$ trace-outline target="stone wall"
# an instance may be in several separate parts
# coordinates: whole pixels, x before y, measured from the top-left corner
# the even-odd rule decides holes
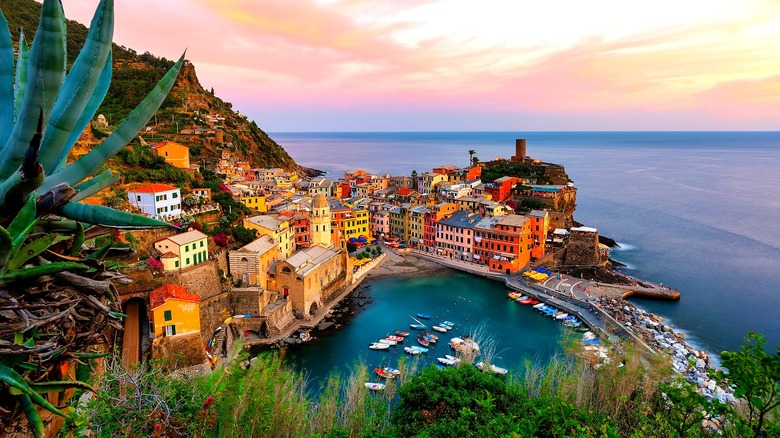
[[[201,334],[204,346],[208,341],[216,329],[221,326],[226,319],[231,316],[230,307],[230,300],[229,293],[224,292],[207,299],[200,302],[200,310]]]
[[[206,361],[205,350],[205,345],[199,332],[185,334],[172,336],[159,337],[154,340],[152,347],[152,356],[157,359],[162,358],[167,359],[169,362],[166,366],[171,370],[188,367],[201,364]]]
[[[175,275],[179,276],[179,284],[183,285],[189,293],[194,293],[201,297],[201,300],[206,300],[223,292],[218,269],[219,269],[218,260],[210,260],[190,268],[188,268]]]
[[[249,288],[235,288],[230,291],[230,302],[233,315],[240,314],[248,314],[254,316],[260,315],[267,304],[269,293],[258,287],[253,287]]]
[[[598,233],[594,232],[581,233],[572,231],[570,235],[568,244],[566,248],[565,265],[584,266],[596,265],[599,261],[600,256],[598,246]]]

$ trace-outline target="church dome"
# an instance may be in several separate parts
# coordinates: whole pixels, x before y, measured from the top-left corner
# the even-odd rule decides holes
[[[328,208],[329,204],[326,198],[323,194],[318,194],[316,195],[315,195],[312,201],[312,209],[317,209]]]

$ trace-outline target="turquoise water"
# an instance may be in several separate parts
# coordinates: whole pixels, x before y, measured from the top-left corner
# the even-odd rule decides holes
[[[431,314],[431,319],[423,322],[430,326],[446,319],[457,325],[449,334],[437,333],[440,341],[425,354],[419,356],[424,364],[435,363],[437,357],[452,353],[447,344],[452,337],[469,333],[481,323],[485,334],[494,337],[495,345],[493,363],[511,370],[520,368],[526,359],[543,361],[560,351],[559,341],[563,333],[561,325],[531,309],[508,299],[506,287],[501,283],[453,271],[440,275],[421,277],[391,277],[368,281],[367,296],[374,301],[364,306],[343,328],[300,348],[290,350],[286,357],[293,364],[308,373],[311,389],[317,389],[333,370],[345,374],[358,363],[363,362],[372,370],[378,366],[396,366],[400,357],[412,358],[403,352],[402,345],[418,345],[413,336],[416,332],[408,327],[414,321],[409,317],[420,313]],[[385,351],[368,350],[368,344],[396,330],[410,331],[410,335],[402,344]]]

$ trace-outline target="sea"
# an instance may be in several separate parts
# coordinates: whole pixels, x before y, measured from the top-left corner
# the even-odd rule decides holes
[[[780,132],[389,132],[351,133],[274,133],[270,134],[299,164],[325,171],[329,177],[338,178],[346,171],[362,169],[372,173],[398,175],[421,174],[445,163],[463,167],[469,164],[469,149],[482,161],[513,156],[516,138],[527,139],[527,156],[544,161],[563,164],[578,190],[575,219],[620,243],[611,256],[625,265],[624,273],[680,290],[681,300],[670,302],[630,298],[631,302],[664,318],[665,322],[686,335],[688,342],[717,356],[720,351],[738,349],[749,332],[763,333],[770,347],[780,343]],[[560,330],[537,330],[532,327],[519,333],[518,339],[550,339],[550,345],[560,338]],[[473,306],[470,321],[501,320],[507,316],[494,315],[494,306]],[[393,288],[409,279],[384,279],[373,287],[384,297],[382,288]],[[403,294],[421,294],[440,289],[430,282],[424,288],[404,287]],[[313,358],[299,360],[308,369],[317,368],[317,350],[306,353]],[[538,359],[554,354],[557,347],[539,348]],[[501,287],[484,286],[473,290],[490,289],[489,294],[506,295]],[[508,343],[504,348],[528,351],[525,344]],[[354,331],[365,332],[358,317],[354,318]],[[330,342],[348,342],[338,331]],[[416,313],[425,309],[402,308],[399,313]],[[507,338],[508,328],[501,323],[497,328]],[[432,283],[450,281],[446,277],[431,279]]]

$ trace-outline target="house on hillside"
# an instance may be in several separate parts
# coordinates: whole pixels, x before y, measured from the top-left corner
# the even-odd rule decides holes
[[[156,219],[161,219],[180,216],[182,212],[181,207],[181,196],[179,188],[161,184],[150,184],[128,191],[128,202],[146,214]]]
[[[198,295],[187,292],[183,286],[171,284],[166,284],[150,292],[150,301],[154,333],[156,337],[171,336],[200,332],[200,313],[199,304],[201,300]]]
[[[279,254],[277,245],[273,238],[269,235],[262,235],[257,239],[235,251],[231,251],[228,256],[230,273],[235,281],[241,281],[243,285],[250,286],[258,286],[263,288],[267,288],[268,272],[271,265],[279,259]]]
[[[164,271],[172,271],[187,268],[198,264],[208,260],[208,247],[207,236],[199,231],[194,230],[158,240],[154,243],[154,247],[162,253],[161,258]]]
[[[165,161],[177,168],[189,170],[190,164],[189,147],[170,141],[166,140],[152,146],[153,151],[159,156],[163,157]]]

